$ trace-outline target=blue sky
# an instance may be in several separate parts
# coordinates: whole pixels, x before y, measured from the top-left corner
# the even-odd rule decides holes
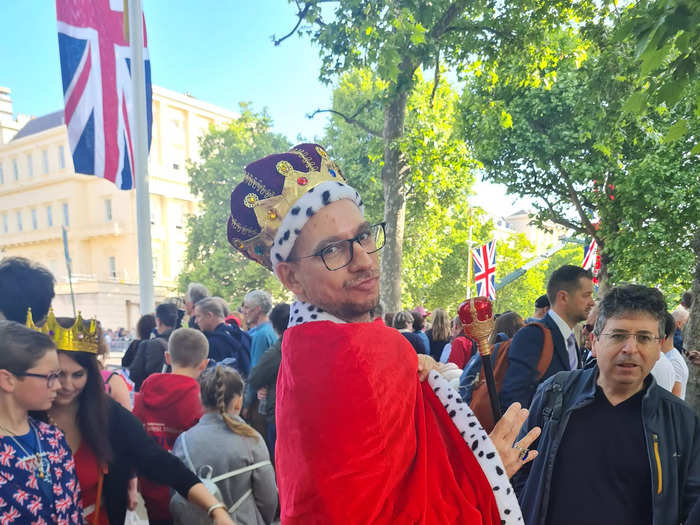
[[[293,36],[275,48],[270,37],[287,33],[295,23],[295,7],[284,0],[260,0],[253,2],[238,0],[199,0],[195,2],[163,0],[143,0],[152,70],[153,83],[180,92],[188,92],[199,99],[236,111],[240,101],[251,101],[257,110],[267,107],[274,121],[274,128],[294,142],[300,133],[307,139],[322,136],[327,117],[322,115],[310,120],[304,116],[319,107],[329,107],[332,88],[317,81],[320,62],[317,50],[305,38]],[[48,0],[33,1],[5,0],[2,4],[3,29],[0,33],[0,84],[12,90],[14,112],[38,116],[60,109],[63,105],[57,43],[55,2]]]

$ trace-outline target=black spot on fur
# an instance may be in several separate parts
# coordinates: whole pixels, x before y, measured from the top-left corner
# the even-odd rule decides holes
[[[505,509],[504,512],[504,514],[509,515],[511,511],[509,510],[511,509]]]
[[[310,312],[313,312],[315,309],[316,308],[312,305],[311,304],[308,308],[309,313]]]
[[[300,211],[300,207],[297,206],[297,207],[292,208],[291,211],[292,215],[298,215]]]
[[[298,323],[299,323],[303,321],[303,317],[301,316],[299,316],[296,321]]]
[[[313,211],[312,207],[308,207],[306,211],[306,215],[309,217],[313,216],[314,214],[314,209]]]
[[[472,450],[476,450],[476,449],[478,446],[478,440],[476,440],[472,443],[471,448]]]
[[[476,422],[473,422],[473,421],[469,423],[469,427],[473,427],[476,426]]]
[[[311,314],[310,316],[313,320],[317,319],[318,315],[317,317],[317,314]]]
[[[504,471],[503,470],[500,466],[496,466],[496,471],[499,476],[502,475],[503,475]]]
[[[281,262],[282,260],[283,262],[283,259],[279,253],[276,253],[275,255],[277,260]]]
[[[300,234],[300,229],[294,229],[295,234],[298,235]]]
[[[456,415],[456,411],[455,410],[451,410],[449,413],[449,414],[450,417],[454,417]]]
[[[311,188],[308,192],[309,193],[313,193],[315,189],[315,187]]]
[[[290,234],[290,230],[286,230],[283,235],[283,239],[286,241],[289,240]]]
[[[493,452],[489,452],[489,454],[488,452],[486,456],[487,458],[488,459],[492,459],[495,455],[495,453]]]
[[[324,205],[328,205],[330,201],[330,192],[331,191],[327,190],[322,193],[322,200],[324,204]]]

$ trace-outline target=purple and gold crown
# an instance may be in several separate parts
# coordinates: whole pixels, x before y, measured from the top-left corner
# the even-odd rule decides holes
[[[243,181],[232,191],[227,230],[228,240],[237,250],[250,259],[272,270],[270,253],[277,231],[286,215],[298,200],[311,189],[325,182],[334,181],[344,182],[341,170],[330,158],[324,148],[318,144],[304,143],[295,146],[286,153],[269,155],[246,166]]]
[[[71,327],[65,328],[59,324],[52,309],[50,309],[46,321],[40,326],[35,325],[32,317],[31,308],[29,308],[27,314],[26,326],[31,329],[48,335],[54,342],[58,350],[86,352],[97,354],[99,345],[99,335],[97,331],[97,320],[91,319],[87,327],[85,323],[80,313],[79,313]]]

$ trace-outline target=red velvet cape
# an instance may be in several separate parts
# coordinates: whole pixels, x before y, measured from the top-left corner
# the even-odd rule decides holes
[[[417,355],[402,334],[380,322],[343,324],[320,321],[292,327],[285,332],[282,347],[282,359],[277,386],[277,430],[276,461],[283,525],[409,524],[435,525],[458,524],[500,524],[500,519],[492,491],[479,465],[426,380],[423,384],[417,380]]]

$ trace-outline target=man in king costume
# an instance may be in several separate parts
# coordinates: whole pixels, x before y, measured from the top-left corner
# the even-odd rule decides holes
[[[271,155],[247,165],[243,180],[232,192],[227,238],[240,253],[270,269],[296,297],[282,344],[282,359],[277,386],[277,428],[276,463],[283,524],[421,524],[425,525],[522,523],[522,516],[508,478],[537,454],[526,447],[540,434],[537,428],[514,445],[515,438],[528,413],[514,403],[489,437],[464,402],[439,374],[430,356],[418,356],[403,335],[379,321],[371,322],[369,313],[378,303],[378,251],[384,246],[384,224],[370,225],[363,216],[363,203],[359,193],[346,183],[340,169],[320,145],[301,143],[285,153]]]

